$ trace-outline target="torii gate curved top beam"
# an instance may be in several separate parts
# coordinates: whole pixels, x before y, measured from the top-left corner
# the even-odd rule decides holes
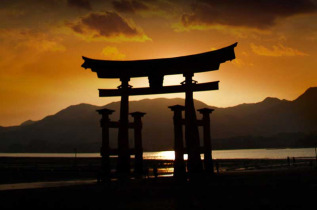
[[[165,75],[182,74],[218,70],[220,63],[223,63],[229,60],[235,59],[234,48],[238,45],[236,43],[229,46],[213,51],[197,54],[178,57],[170,58],[153,59],[143,60],[120,61],[91,59],[83,56],[84,62],[81,66],[86,69],[89,68],[94,72],[96,72],[99,78],[118,78],[129,77],[127,78],[136,77],[149,77],[150,85],[151,87],[156,86],[161,86],[163,81],[163,76]]]

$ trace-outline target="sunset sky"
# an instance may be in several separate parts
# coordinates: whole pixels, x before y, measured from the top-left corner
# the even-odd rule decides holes
[[[98,98],[98,88],[115,88],[120,84],[118,79],[98,79],[95,73],[81,68],[82,56],[99,59],[120,60],[129,60],[172,57],[193,54],[214,50],[238,42],[235,60],[221,65],[219,71],[195,74],[194,79],[200,82],[220,81],[219,91],[196,92],[193,97],[210,105],[222,107],[234,106],[243,103],[253,103],[258,102],[269,96],[289,100],[293,100],[308,88],[317,85],[317,1],[313,0],[178,0],[171,1],[163,0],[116,0],[112,1],[92,0],[0,0],[0,126],[17,125],[27,120],[39,120],[71,105],[82,103],[101,105],[120,100],[120,97],[106,98]],[[143,98],[168,97],[184,97],[184,93],[146,96],[132,96],[129,100],[139,100]],[[184,79],[181,75],[164,77],[164,85],[180,84]],[[130,84],[135,87],[148,86],[148,78],[131,79]]]

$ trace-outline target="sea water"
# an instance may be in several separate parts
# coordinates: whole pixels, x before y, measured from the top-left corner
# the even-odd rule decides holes
[[[284,149],[248,149],[226,150],[216,150],[212,151],[212,155],[213,159],[283,159],[288,157],[303,158],[312,158],[316,157],[315,148],[296,148],[294,149],[288,148]],[[100,157],[100,153],[0,153],[0,157],[66,157],[91,158]],[[175,158],[174,151],[160,151],[156,152],[144,152],[143,155],[144,159],[168,160],[172,160]],[[187,155],[185,153],[184,158],[187,159]]]

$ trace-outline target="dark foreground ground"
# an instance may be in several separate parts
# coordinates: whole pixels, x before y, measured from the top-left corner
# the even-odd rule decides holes
[[[131,180],[128,182],[122,182],[114,181],[108,185],[92,184],[86,184],[73,186],[23,190],[0,191],[0,202],[1,209],[11,208],[18,209],[58,209],[65,208],[88,209],[315,209],[316,205],[317,187],[316,170],[304,168],[299,169],[278,170],[225,173],[214,177],[210,179],[201,179],[197,182],[175,183],[172,178],[164,178],[140,180]]]
[[[201,177],[193,182],[178,183],[171,177],[165,177],[153,178],[151,169],[154,165],[158,166],[160,175],[168,175],[172,166],[172,161],[164,161],[146,160],[145,164],[149,169],[150,178],[125,181],[113,181],[108,184],[98,184],[96,180],[100,166],[100,158],[83,158],[79,159],[61,158],[0,158],[0,209],[63,209],[67,208],[86,209],[235,209],[316,209],[317,203],[317,176],[316,161],[312,159],[280,160],[265,159],[229,160],[217,160],[219,167],[219,174],[212,177]],[[56,185],[51,181],[62,181],[64,180],[82,180],[71,186]],[[28,183],[26,189],[19,188],[8,190],[13,183]],[[40,188],[30,189],[39,184],[38,182],[44,182]],[[115,167],[115,159],[113,159],[113,167]]]
[[[163,177],[138,180],[130,180],[125,182],[119,181],[114,181],[106,185],[98,184],[95,182],[70,186],[32,189],[14,190],[0,190],[0,209],[60,209],[64,208],[87,209],[235,209],[316,209],[317,203],[317,171],[314,167],[305,164],[294,166],[285,166],[279,165],[263,168],[253,168],[250,170],[227,170],[221,171],[219,175],[207,178],[201,178],[194,182],[176,183],[172,177]]]

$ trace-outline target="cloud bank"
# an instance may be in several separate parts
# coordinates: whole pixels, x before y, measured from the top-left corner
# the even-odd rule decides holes
[[[258,55],[275,57],[286,56],[305,56],[309,55],[296,49],[290,48],[291,47],[286,47],[281,44],[275,45],[270,49],[261,45],[258,45],[251,43],[250,46],[253,52]]]
[[[135,13],[139,11],[149,10],[150,9],[144,2],[135,0],[119,0],[115,1],[112,1],[112,4],[115,10],[119,12],[128,13]]]
[[[93,12],[81,18],[77,22],[67,23],[67,24],[74,32],[89,40],[102,40],[118,42],[123,41],[145,41],[150,39],[145,33],[130,20],[125,19],[116,12],[107,11],[105,12]]]
[[[243,27],[247,27],[261,29],[266,29],[276,24],[278,20],[292,16],[302,14],[308,14],[317,12],[317,7],[315,1],[309,0],[233,0],[200,0],[192,5],[192,12],[183,14],[181,17],[181,24],[186,28],[202,26],[208,27],[214,25],[219,25]]]
[[[71,7],[82,9],[91,10],[92,8],[89,0],[67,0],[67,4],[70,8]]]

